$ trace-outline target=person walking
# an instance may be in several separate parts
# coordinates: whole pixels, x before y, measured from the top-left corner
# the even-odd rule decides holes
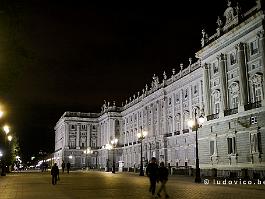
[[[59,174],[59,169],[57,165],[57,163],[53,163],[55,164],[53,165],[51,171],[52,179],[52,183],[54,186],[57,182],[57,177]]]
[[[62,173],[64,173],[65,166],[65,162],[63,160],[61,165],[62,169]]]
[[[153,196],[154,196],[156,188],[156,183],[158,179],[158,166],[156,160],[156,158],[154,157],[152,157],[151,161],[148,165],[146,171],[148,178],[149,176],[150,181],[150,185],[149,192],[151,192]]]
[[[66,166],[67,166],[67,172],[69,175],[70,167],[71,166],[69,162],[68,162]]]
[[[163,161],[162,163],[161,161],[160,166],[158,169],[158,179],[161,183],[161,185],[157,193],[157,195],[160,199],[161,197],[160,193],[163,191],[164,191],[166,199],[167,198],[169,198],[169,196],[166,191],[166,184],[168,180],[168,178],[169,172],[167,168],[165,166]]]

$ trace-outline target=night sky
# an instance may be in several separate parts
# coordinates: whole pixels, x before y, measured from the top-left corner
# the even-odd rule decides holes
[[[65,111],[100,112],[104,99],[111,102],[115,100],[118,105],[143,88],[146,83],[150,84],[154,73],[162,79],[163,70],[169,75],[173,67],[178,71],[179,63],[188,64],[188,58],[192,57],[195,61],[194,53],[200,49],[201,29],[205,28],[209,36],[215,32],[217,15],[223,16],[227,1],[222,0],[192,1],[175,1],[171,3],[164,1],[124,1],[120,3],[112,1],[93,3],[83,3],[87,1],[37,0],[24,1],[20,0],[1,0],[0,7],[0,103],[6,114],[1,120],[1,124],[7,122],[18,137],[24,158],[28,158],[41,149],[52,153],[54,149],[54,126]],[[243,10],[255,4],[255,0],[239,0]]]

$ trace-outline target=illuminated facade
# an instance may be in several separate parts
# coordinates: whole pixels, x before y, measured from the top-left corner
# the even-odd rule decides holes
[[[55,126],[55,156],[60,160],[70,161],[75,167],[80,168],[86,165],[104,168],[112,164],[113,152],[115,153],[115,162],[124,161],[124,168],[139,168],[140,162],[140,144],[136,136],[139,131],[145,130],[149,133],[143,141],[143,156],[145,163],[153,156],[173,167],[185,166],[195,168],[195,132],[187,126],[187,121],[194,117],[195,110],[200,115],[204,115],[207,120],[199,130],[199,152],[200,166],[203,175],[211,175],[212,169],[217,169],[217,175],[231,175],[233,170],[238,175],[243,175],[242,169],[249,169],[248,175],[253,176],[258,175],[265,176],[265,113],[264,86],[265,62],[264,15],[261,1],[256,0],[256,6],[243,14],[237,4],[234,8],[228,0],[228,6],[224,13],[224,20],[218,17],[216,33],[209,37],[204,29],[202,33],[201,50],[196,53],[197,61],[193,63],[191,58],[187,66],[181,64],[178,72],[173,69],[170,75],[164,73],[161,81],[155,74],[152,80],[151,86],[146,85],[142,91],[137,93],[127,100],[124,106],[118,107],[114,104],[104,103],[100,113],[87,113],[65,112]],[[119,139],[116,149],[109,151],[103,147],[111,141],[114,137]],[[83,150],[89,147],[93,150],[92,154],[85,154]]]

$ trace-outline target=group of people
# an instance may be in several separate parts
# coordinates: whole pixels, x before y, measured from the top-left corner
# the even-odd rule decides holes
[[[150,185],[149,192],[151,192],[154,197],[156,190],[156,183],[160,183],[159,182],[161,183],[160,189],[159,187],[157,194],[157,197],[161,198],[161,192],[164,191],[166,199],[167,198],[169,198],[169,196],[166,191],[166,184],[168,180],[168,176],[169,174],[168,170],[165,166],[164,162],[160,162],[160,166],[158,166],[157,162],[155,157],[152,157],[151,161],[148,165],[146,169],[146,173],[150,180]]]
[[[51,169],[52,180],[52,184],[54,185],[58,183],[56,182],[60,179],[59,176],[59,169],[56,162],[55,164],[54,162],[54,164]],[[69,162],[66,164],[67,172],[69,175],[70,168],[71,166]],[[64,173],[65,168],[65,164],[63,160],[61,167],[62,167],[62,173]]]
[[[156,183],[161,183],[161,185],[157,193],[157,197],[161,198],[161,192],[164,191],[166,199],[167,198],[169,198],[169,196],[166,191],[166,184],[168,180],[168,177],[169,173],[167,168],[165,167],[164,162],[160,162],[160,166],[158,166],[157,162],[155,157],[152,157],[151,161],[148,165],[146,169],[146,173],[150,180],[150,184],[149,193],[150,191],[154,197],[156,190]],[[59,169],[57,165],[57,163],[54,163],[51,170],[52,180],[52,184],[55,185],[59,179]],[[67,172],[69,175],[70,168],[70,164],[69,162],[66,164]],[[62,173],[64,173],[65,168],[65,164],[63,160],[61,167],[62,167]]]

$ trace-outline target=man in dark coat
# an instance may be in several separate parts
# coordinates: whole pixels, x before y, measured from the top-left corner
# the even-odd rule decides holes
[[[67,172],[69,175],[70,167],[71,166],[69,162],[68,162],[66,166],[67,166]]]
[[[156,182],[158,179],[158,166],[156,162],[156,158],[154,157],[152,157],[151,161],[148,165],[146,171],[148,178],[149,176],[150,182],[150,186],[149,191],[152,192],[152,196],[153,195],[155,194],[156,186]]]
[[[160,166],[158,169],[158,178],[161,183],[161,185],[158,191],[157,195],[160,199],[161,195],[160,194],[163,190],[167,199],[168,197],[169,199],[169,196],[166,191],[166,184],[168,180],[168,177],[169,173],[167,168],[165,166],[163,161],[162,163],[161,161]]]
[[[54,186],[57,182],[57,177],[59,174],[59,169],[56,163],[53,164],[55,165],[53,165],[51,171],[52,179],[52,183]]]
[[[65,166],[65,162],[63,160],[61,165],[62,169],[62,173],[64,173]]]

